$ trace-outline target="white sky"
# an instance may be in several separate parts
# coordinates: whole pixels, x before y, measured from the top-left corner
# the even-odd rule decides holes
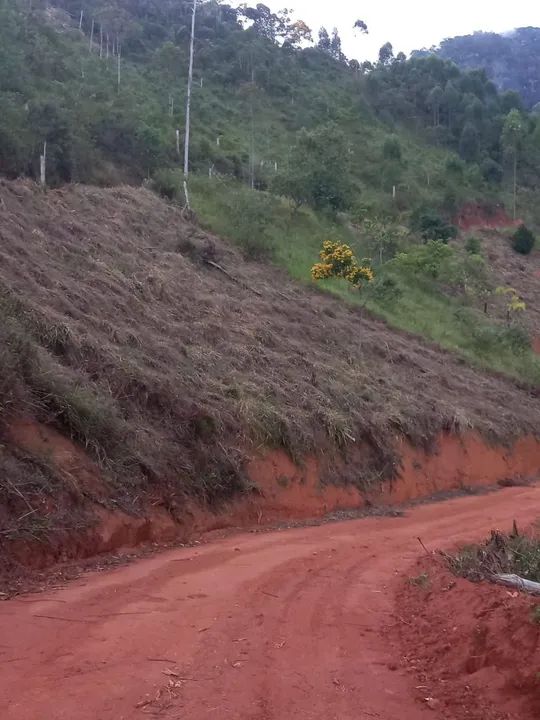
[[[540,0],[421,0],[304,0],[260,0],[275,11],[284,7],[294,10],[296,16],[306,21],[317,36],[320,25],[326,25],[330,31],[336,25],[341,35],[345,54],[351,58],[355,57],[360,60],[376,58],[380,47],[389,40],[393,45],[395,53],[402,51],[408,53],[413,50],[438,44],[443,38],[467,34],[478,30],[504,32],[520,26],[540,26]],[[369,36],[352,33],[352,26],[356,19],[363,19],[369,27]],[[258,0],[251,0],[248,5],[255,6]],[[232,0],[230,4],[235,5],[240,4]]]

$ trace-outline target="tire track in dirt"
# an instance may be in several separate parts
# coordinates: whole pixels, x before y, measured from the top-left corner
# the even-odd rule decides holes
[[[90,575],[57,592],[27,599],[12,600],[0,604],[0,712],[8,720],[135,720],[156,716],[167,720],[223,718],[230,720],[417,720],[445,717],[423,705],[411,673],[403,666],[402,649],[387,630],[399,619],[400,609],[394,606],[396,590],[422,552],[419,535],[430,549],[479,538],[494,527],[510,527],[514,516],[522,525],[537,518],[540,494],[537,488],[513,488],[488,496],[462,498],[436,505],[417,507],[406,518],[379,518],[259,535],[240,535],[211,545],[170,551],[111,572]]]

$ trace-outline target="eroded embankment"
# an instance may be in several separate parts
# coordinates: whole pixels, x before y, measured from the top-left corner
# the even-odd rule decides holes
[[[71,484],[80,505],[76,508],[65,506],[63,513],[79,512],[85,520],[78,529],[63,530],[54,526],[37,541],[34,537],[15,537],[4,543],[3,564],[11,570],[18,565],[41,568],[56,562],[96,555],[149,542],[189,541],[209,531],[267,525],[280,521],[318,518],[335,511],[399,504],[444,492],[487,487],[513,480],[535,481],[540,470],[540,441],[530,437],[521,439],[511,447],[489,446],[479,435],[471,434],[462,437],[442,434],[430,453],[413,447],[405,440],[395,440],[401,464],[394,481],[363,482],[359,473],[357,485],[336,485],[321,482],[331,473],[326,460],[310,456],[301,465],[294,463],[284,451],[269,451],[252,458],[246,469],[252,487],[252,491],[213,509],[188,499],[181,508],[167,506],[167,498],[156,493],[154,500],[137,513],[129,513],[108,501],[106,484],[99,468],[82,449],[50,427],[25,418],[11,424],[6,437],[19,449],[53,468],[56,474]],[[335,477],[353,476],[355,467],[366,468],[362,448],[358,448],[346,459],[335,460]],[[35,507],[36,511],[47,515],[47,507]],[[54,511],[59,512],[59,497]]]
[[[415,675],[421,698],[434,711],[446,710],[444,716],[459,720],[528,720],[540,716],[540,686],[538,672],[540,661],[540,628],[534,611],[539,601],[529,596],[487,583],[475,584],[452,575],[442,560],[423,558],[406,576],[395,604],[402,620],[397,622],[394,631],[401,639],[403,656],[410,673]]]

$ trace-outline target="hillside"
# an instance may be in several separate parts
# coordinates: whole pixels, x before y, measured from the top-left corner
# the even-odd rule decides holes
[[[125,187],[109,190],[78,186],[45,193],[26,182],[0,184],[1,226],[1,407],[2,439],[0,494],[1,541],[8,544],[22,538],[52,538],[90,528],[104,507],[143,515],[149,505],[158,506],[179,523],[185,522],[189,497],[215,508],[228,499],[264,491],[247,471],[248,461],[272,449],[281,449],[300,465],[310,455],[318,458],[321,483],[346,483],[368,493],[395,477],[401,467],[402,441],[423,450],[434,448],[440,433],[479,433],[491,442],[508,443],[537,431],[540,419],[536,393],[503,377],[474,370],[453,355],[405,333],[397,333],[365,311],[291,281],[275,268],[246,261],[226,243],[183,221],[180,211],[146,191]],[[79,450],[64,447],[62,437],[74,440]]]
[[[281,193],[300,130],[314,131],[328,125],[342,133],[354,209],[394,215],[393,186],[397,192],[397,211],[409,213],[416,207],[430,206],[450,215],[461,202],[473,200],[505,201],[510,179],[501,141],[501,130],[513,102],[501,97],[481,73],[460,73],[452,63],[385,56],[377,66],[350,64],[340,50],[321,41],[316,46],[302,49],[299,25],[287,16],[270,14],[256,8],[238,10],[210,1],[200,4],[197,29],[191,158],[191,169],[206,176],[209,172],[238,179],[259,189],[270,188]],[[3,112],[0,121],[0,173],[9,176],[39,176],[39,156],[47,140],[47,181],[52,186],[72,181],[102,184],[137,183],[179,166],[180,158],[176,150],[176,129],[183,140],[191,4],[186,0],[103,3],[99,0],[57,0],[29,4],[14,0],[0,7],[0,89]],[[537,190],[538,132],[531,122],[521,156],[528,165],[520,174],[520,185]]]
[[[535,277],[539,251],[517,259],[510,238],[522,220],[539,227],[540,120],[521,111],[515,98],[499,94],[483,72],[464,72],[441,58],[382,57],[377,66],[359,66],[343,56],[336,40],[303,49],[306,30],[286,14],[270,14],[261,6],[236,10],[214,2],[202,2],[198,16],[190,176],[191,209],[187,212],[175,130],[183,127],[188,44],[189,2],[62,0],[28,6],[15,0],[0,7],[0,172],[9,178],[0,185],[0,255],[2,479],[0,483],[0,540],[12,550],[23,542],[63,537],[55,554],[115,546],[125,529],[99,535],[110,517],[130,528],[131,540],[150,537],[157,510],[170,535],[197,525],[199,514],[217,511],[234,497],[249,503],[249,517],[295,510],[294,514],[397,500],[534,473],[540,378]],[[365,283],[311,275],[324,243],[333,243],[363,264]],[[44,141],[47,145],[47,188],[35,185]],[[525,279],[509,294],[519,271]],[[528,451],[511,452],[518,440]],[[486,224],[495,234],[479,237]]]
[[[518,92],[527,108],[531,108],[540,102],[540,28],[535,27],[519,28],[505,35],[494,33],[478,32],[471,35],[445,39],[436,52],[443,58],[454,61],[460,67],[466,69],[484,69],[500,90]]]

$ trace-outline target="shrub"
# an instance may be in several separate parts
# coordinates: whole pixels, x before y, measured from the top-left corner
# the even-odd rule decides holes
[[[385,140],[383,147],[383,158],[389,160],[402,161],[402,153],[401,144],[399,140],[396,136],[391,136]]]
[[[374,274],[371,268],[366,264],[359,264],[353,253],[352,249],[347,245],[325,240],[320,256],[321,262],[314,265],[311,272],[313,280],[319,280],[337,278],[344,279],[359,289],[364,281],[369,283],[373,280]]]
[[[452,256],[454,252],[445,243],[439,240],[431,240],[424,245],[419,245],[413,246],[405,253],[398,254],[393,262],[399,270],[427,276],[435,279],[439,277],[444,267]]]
[[[413,231],[419,232],[424,240],[439,240],[444,242],[457,237],[457,228],[444,220],[439,214],[432,210],[420,210],[414,212],[411,219],[411,227]]]
[[[231,220],[232,238],[241,248],[245,258],[249,260],[262,260],[272,258],[274,251],[274,243],[269,233],[272,225],[275,220],[277,200],[271,196],[265,193],[240,188],[235,195],[231,205]]]
[[[482,244],[480,239],[476,237],[472,236],[466,239],[465,245],[465,249],[469,254],[474,255],[481,255]]]
[[[513,235],[512,242],[513,249],[518,253],[525,255],[530,254],[535,244],[535,236],[526,226],[522,224]]]
[[[182,201],[184,198],[181,179],[178,172],[168,169],[162,169],[155,173],[151,183],[152,190],[162,197],[172,201]]]
[[[395,279],[389,275],[377,277],[371,285],[369,295],[374,301],[381,305],[392,305],[402,296],[403,292]]]
[[[502,181],[503,175],[503,169],[500,164],[499,164],[490,158],[486,158],[482,163],[480,167],[483,178],[488,182],[494,184],[498,184]]]
[[[515,354],[520,354],[531,349],[531,338],[526,328],[520,325],[515,324],[503,329],[500,334],[502,342]]]

